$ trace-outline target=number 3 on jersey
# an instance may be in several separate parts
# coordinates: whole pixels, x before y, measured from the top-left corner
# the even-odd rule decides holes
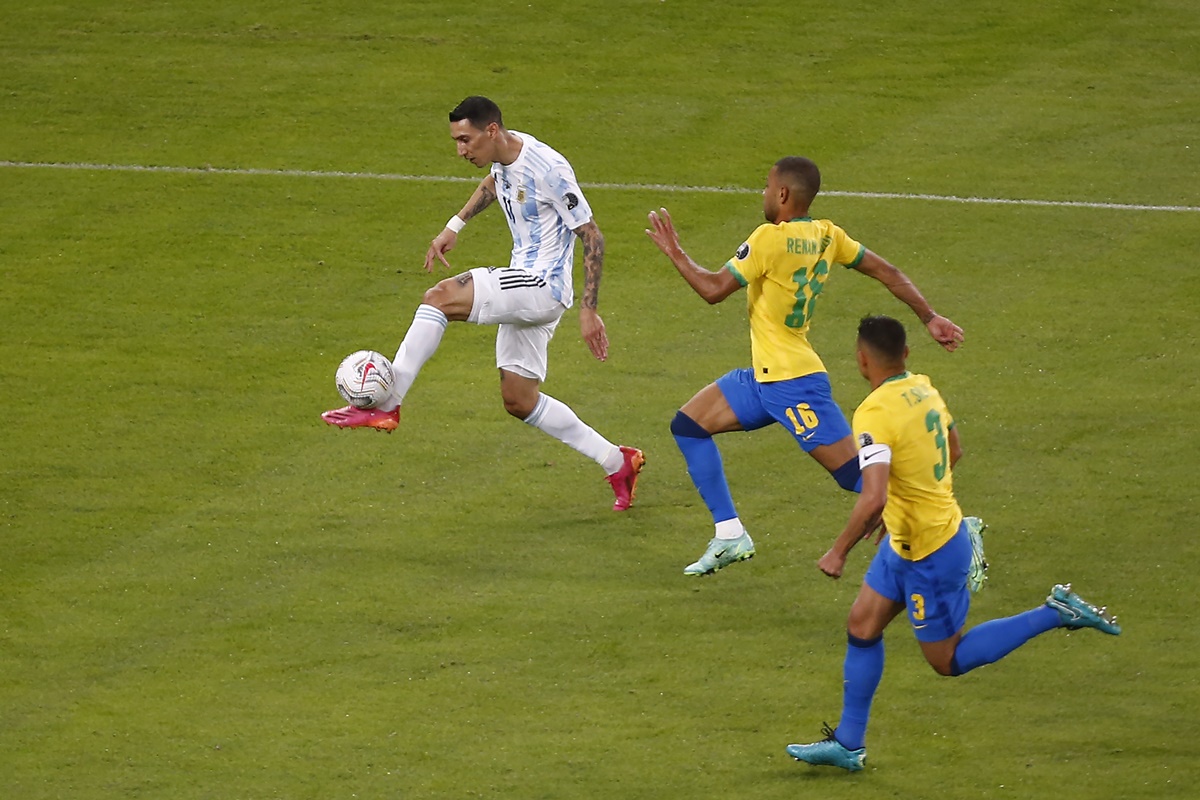
[[[926,414],[925,420],[927,431],[935,433],[934,442],[940,452],[940,462],[934,465],[934,476],[937,481],[943,480],[949,467],[949,459],[947,438],[940,413],[934,408]]]

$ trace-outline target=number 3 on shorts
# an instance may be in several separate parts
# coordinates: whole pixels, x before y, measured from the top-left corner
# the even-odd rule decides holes
[[[797,435],[802,435],[811,430],[816,428],[819,424],[819,419],[808,403],[800,403],[794,408],[787,408],[785,413],[792,424]]]
[[[925,601],[923,595],[914,593],[910,596],[913,620],[918,621],[924,620],[925,616]]]

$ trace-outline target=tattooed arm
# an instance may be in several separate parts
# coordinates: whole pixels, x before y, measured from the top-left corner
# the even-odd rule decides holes
[[[457,215],[464,223],[480,213],[496,200],[495,178],[489,174],[481,182],[466,204]],[[425,269],[432,272],[434,260],[440,261],[447,269],[451,267],[444,255],[456,245],[457,233],[448,227],[442,230],[432,241],[427,251],[425,259]]]
[[[580,306],[580,320],[582,337],[594,356],[601,361],[607,359],[608,341],[603,321],[598,313],[598,295],[603,266],[605,247],[604,237],[594,220],[590,220],[573,231],[579,236],[583,246],[584,286]]]
[[[488,174],[481,182],[466,204],[460,211],[458,215],[464,222],[469,220],[483,211],[496,199],[496,186],[494,176]]]

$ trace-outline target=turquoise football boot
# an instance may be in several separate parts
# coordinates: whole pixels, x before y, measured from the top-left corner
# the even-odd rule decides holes
[[[968,516],[963,518],[971,541],[972,555],[967,580],[967,584],[971,593],[976,593],[982,589],[987,581],[988,562],[985,557],[982,534],[988,527],[979,517]]]
[[[1061,585],[1054,586],[1046,601],[1047,606],[1057,610],[1065,627],[1072,630],[1083,628],[1094,628],[1106,634],[1117,635],[1121,634],[1121,627],[1117,623],[1116,616],[1109,613],[1106,607],[1096,607],[1084,600],[1071,590],[1071,584]]]
[[[786,752],[795,759],[816,766],[832,766],[855,772],[863,770],[866,757],[866,747],[851,750],[836,740],[833,730],[826,724],[823,728],[826,738],[818,742],[807,744],[791,744],[786,747]]]
[[[704,553],[699,560],[685,567],[684,575],[697,576],[709,575],[731,564],[752,558],[755,554],[754,544],[748,533],[744,532],[738,539],[727,539],[713,538],[708,545]]]

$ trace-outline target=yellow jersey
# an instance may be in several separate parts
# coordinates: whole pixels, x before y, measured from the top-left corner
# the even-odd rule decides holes
[[[765,224],[756,229],[725,266],[740,284],[747,288],[753,365],[756,379],[762,383],[779,381],[827,371],[806,337],[817,300],[829,276],[832,264],[854,267],[860,262],[866,250],[830,220],[815,220],[805,217],[778,224]]]
[[[891,465],[883,518],[894,550],[904,559],[919,560],[935,552],[955,535],[963,516],[953,493],[948,435],[955,422],[940,394],[925,375],[904,372],[887,380],[868,395],[854,414],[853,426],[859,447],[881,443],[891,448]]]

